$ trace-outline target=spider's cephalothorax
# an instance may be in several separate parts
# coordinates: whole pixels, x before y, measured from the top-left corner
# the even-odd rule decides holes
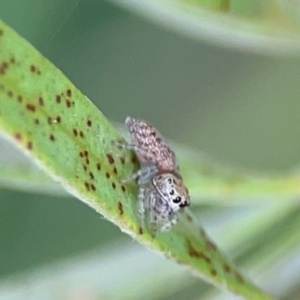
[[[190,201],[188,191],[183,184],[181,179],[174,175],[170,173],[165,173],[160,175],[153,177],[152,182],[155,188],[159,195],[170,203],[170,206],[174,212],[179,210],[179,209],[190,205]]]
[[[139,197],[139,211],[142,224],[144,224],[145,217],[150,227],[153,238],[156,233],[157,224],[163,230],[167,231],[177,222],[178,218],[177,212],[190,204],[189,195],[187,190],[183,184],[181,176],[179,174],[179,169],[174,152],[169,147],[159,132],[154,127],[143,121],[127,117],[125,123],[129,129],[132,145],[125,142],[117,142],[116,144],[124,148],[133,150],[137,156],[140,164],[140,169],[129,178],[122,181],[125,182],[131,180],[136,179],[139,186],[138,199]]]
[[[158,224],[162,231],[167,231],[178,222],[178,211],[190,205],[190,201],[188,191],[183,185],[181,179],[171,173],[164,173],[153,177],[152,180],[144,184],[139,185],[139,209],[140,219],[143,226],[144,224],[145,216],[147,220],[147,224],[149,224],[152,236],[155,237]]]

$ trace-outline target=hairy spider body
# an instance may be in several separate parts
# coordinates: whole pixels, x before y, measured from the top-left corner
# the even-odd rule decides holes
[[[141,166],[155,164],[157,168],[157,172],[178,172],[178,167],[175,154],[174,153],[167,144],[161,134],[151,125],[143,121],[127,117],[125,123],[128,128],[132,142],[131,149],[135,151]]]
[[[161,134],[151,125],[143,121],[127,117],[125,121],[129,131],[132,144],[124,142],[116,142],[118,146],[128,149],[133,150],[137,156],[140,164],[140,169],[130,177],[122,181],[127,182],[132,180],[136,180],[139,187],[138,193],[139,213],[142,228],[145,224],[145,220],[150,229],[152,236],[155,237],[158,224],[162,231],[168,231],[178,222],[178,212],[190,204],[188,191],[183,184],[176,158],[174,153],[167,144]]]

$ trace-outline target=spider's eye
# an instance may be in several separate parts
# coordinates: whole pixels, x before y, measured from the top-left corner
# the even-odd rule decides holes
[[[171,190],[170,193],[170,195],[174,195],[174,190]]]
[[[178,196],[172,201],[175,203],[180,203],[182,199],[180,199],[182,198]]]

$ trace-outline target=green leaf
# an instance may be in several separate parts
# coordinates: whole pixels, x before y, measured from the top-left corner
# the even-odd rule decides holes
[[[222,254],[195,221],[191,214],[187,211],[182,215],[178,226],[168,233],[159,233],[156,239],[152,239],[150,234],[140,229],[136,209],[136,186],[123,186],[119,180],[127,177],[138,167],[131,152],[119,150],[111,144],[112,140],[120,139],[120,135],[88,99],[58,70],[29,44],[1,22],[0,27],[0,128],[1,134],[19,148],[53,178],[62,184],[64,188],[107,218],[144,245],[185,266],[206,280],[242,296],[247,299],[272,299],[238,272],[235,268]]]
[[[299,18],[295,18],[295,13],[292,15],[289,11],[300,11],[296,4],[282,4],[283,1],[277,0],[271,1],[267,0],[263,1],[235,0],[175,0],[171,1],[167,0],[112,0],[118,5],[131,10],[156,23],[197,40],[202,40],[225,47],[232,48],[246,52],[250,52],[274,54],[299,54],[300,50],[300,29]]]
[[[192,206],[206,204],[227,206],[238,205],[246,203],[266,202],[271,201],[289,203],[297,200],[300,192],[298,174],[294,173],[265,173],[253,172],[220,164],[202,154],[182,146],[175,143],[171,143],[173,149],[174,148],[180,163],[182,173],[193,199]],[[49,177],[42,172],[31,162],[3,140],[0,140],[0,149],[2,149],[0,156],[0,185],[6,187],[34,192],[63,196],[69,195],[60,186]],[[124,126],[117,125],[119,131],[125,136]]]
[[[7,188],[15,189],[37,193],[54,195],[63,196],[69,196],[64,189],[43,172],[31,161],[21,152],[3,139],[0,139],[0,185]]]
[[[0,281],[0,299],[5,299],[5,295],[9,294],[14,300],[28,298],[29,294],[31,299],[44,299],[47,291],[51,290],[56,290],[47,299],[67,299],[72,287],[76,287],[76,291],[85,291],[95,299],[132,300],[140,300],[165,299],[178,292],[191,281],[191,276],[187,276],[186,272],[181,268],[170,261],[164,260],[147,250],[134,243],[121,241],[123,242],[116,242],[103,248],[98,248],[92,251],[70,259],[59,261],[54,264],[44,266],[36,268]],[[172,286],[169,290],[165,288],[165,283],[172,278]],[[121,270],[131,270],[126,275]],[[193,282],[198,280],[196,278],[192,278]],[[24,285],[24,278],[26,278],[26,285]],[[144,274],[138,277],[136,274]],[[117,268],[111,265],[118,266]]]
[[[176,153],[179,159],[182,173],[184,178],[193,198],[193,203],[197,204],[205,203],[221,205],[234,205],[238,203],[254,203],[257,201],[296,201],[300,194],[299,183],[299,175],[295,172],[257,172],[238,167],[222,164],[207,156],[182,146],[178,147],[175,144],[173,149],[177,149]]]

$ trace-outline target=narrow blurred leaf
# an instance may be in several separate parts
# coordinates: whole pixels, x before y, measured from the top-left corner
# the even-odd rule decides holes
[[[299,179],[299,174],[294,172],[288,173],[272,173],[252,172],[238,168],[222,165],[216,162],[202,154],[175,143],[171,143],[179,159],[182,173],[193,200],[193,206],[206,203],[210,204],[226,206],[248,203],[265,202],[291,202],[298,201],[300,193]],[[69,195],[55,182],[38,169],[34,164],[26,159],[23,154],[16,150],[5,141],[0,139],[0,185],[6,187],[36,192],[63,196]],[[119,131],[125,136],[124,129],[117,125]]]
[[[206,280],[249,299],[272,299],[240,274],[221,253],[194,221],[192,216],[187,212],[183,214],[177,227],[171,232],[158,234],[157,239],[152,239],[148,232],[143,232],[139,226],[136,210],[136,188],[123,186],[118,182],[122,178],[127,178],[133,171],[136,164],[132,162],[132,152],[119,150],[111,144],[112,140],[120,139],[119,135],[92,103],[77,90],[68,79],[29,44],[1,22],[0,27],[0,130],[2,135],[23,151],[41,167],[53,178],[62,184],[68,191],[99,212],[131,236],[150,248],[183,265]]]
[[[69,195],[63,188],[49,177],[41,170],[37,168],[35,164],[31,161],[21,152],[10,144],[4,140],[0,138],[0,185],[7,188],[16,189],[24,191],[28,191],[34,193],[38,193],[56,195],[65,195],[65,196]]]
[[[198,40],[204,40],[211,43],[248,52],[280,54],[300,54],[300,24],[277,3],[281,0],[266,0],[260,1],[238,0],[215,0],[213,1],[203,0],[110,0],[118,5],[134,11],[139,14],[161,25]]]
[[[176,153],[180,159],[180,164],[185,181],[192,195],[194,204],[206,202],[210,204],[227,205],[231,205],[244,202],[251,203],[273,200],[282,201],[298,201],[300,193],[300,186],[299,184],[300,176],[299,172],[292,171],[288,172],[257,172],[245,169],[241,167],[233,167],[227,164],[220,164],[209,157],[190,150],[185,146],[175,147]]]
[[[45,299],[46,296],[48,300],[69,299],[71,294],[77,294],[76,300],[78,297],[78,291],[82,291],[82,299],[86,299],[85,295],[93,295],[92,299],[135,300],[141,300],[164,299],[173,293],[178,291],[191,280],[191,276],[189,276],[178,266],[133,243],[116,242],[102,249],[96,249],[89,253],[65,260],[46,266],[37,268],[0,281],[0,299],[7,299],[8,295],[15,300],[32,299]],[[165,282],[172,279],[172,287],[165,289]],[[126,270],[126,277],[123,272],[119,270]],[[24,285],[24,278],[26,278],[26,285]],[[137,274],[142,274],[142,276],[137,276]],[[193,278],[195,282],[197,278]]]

